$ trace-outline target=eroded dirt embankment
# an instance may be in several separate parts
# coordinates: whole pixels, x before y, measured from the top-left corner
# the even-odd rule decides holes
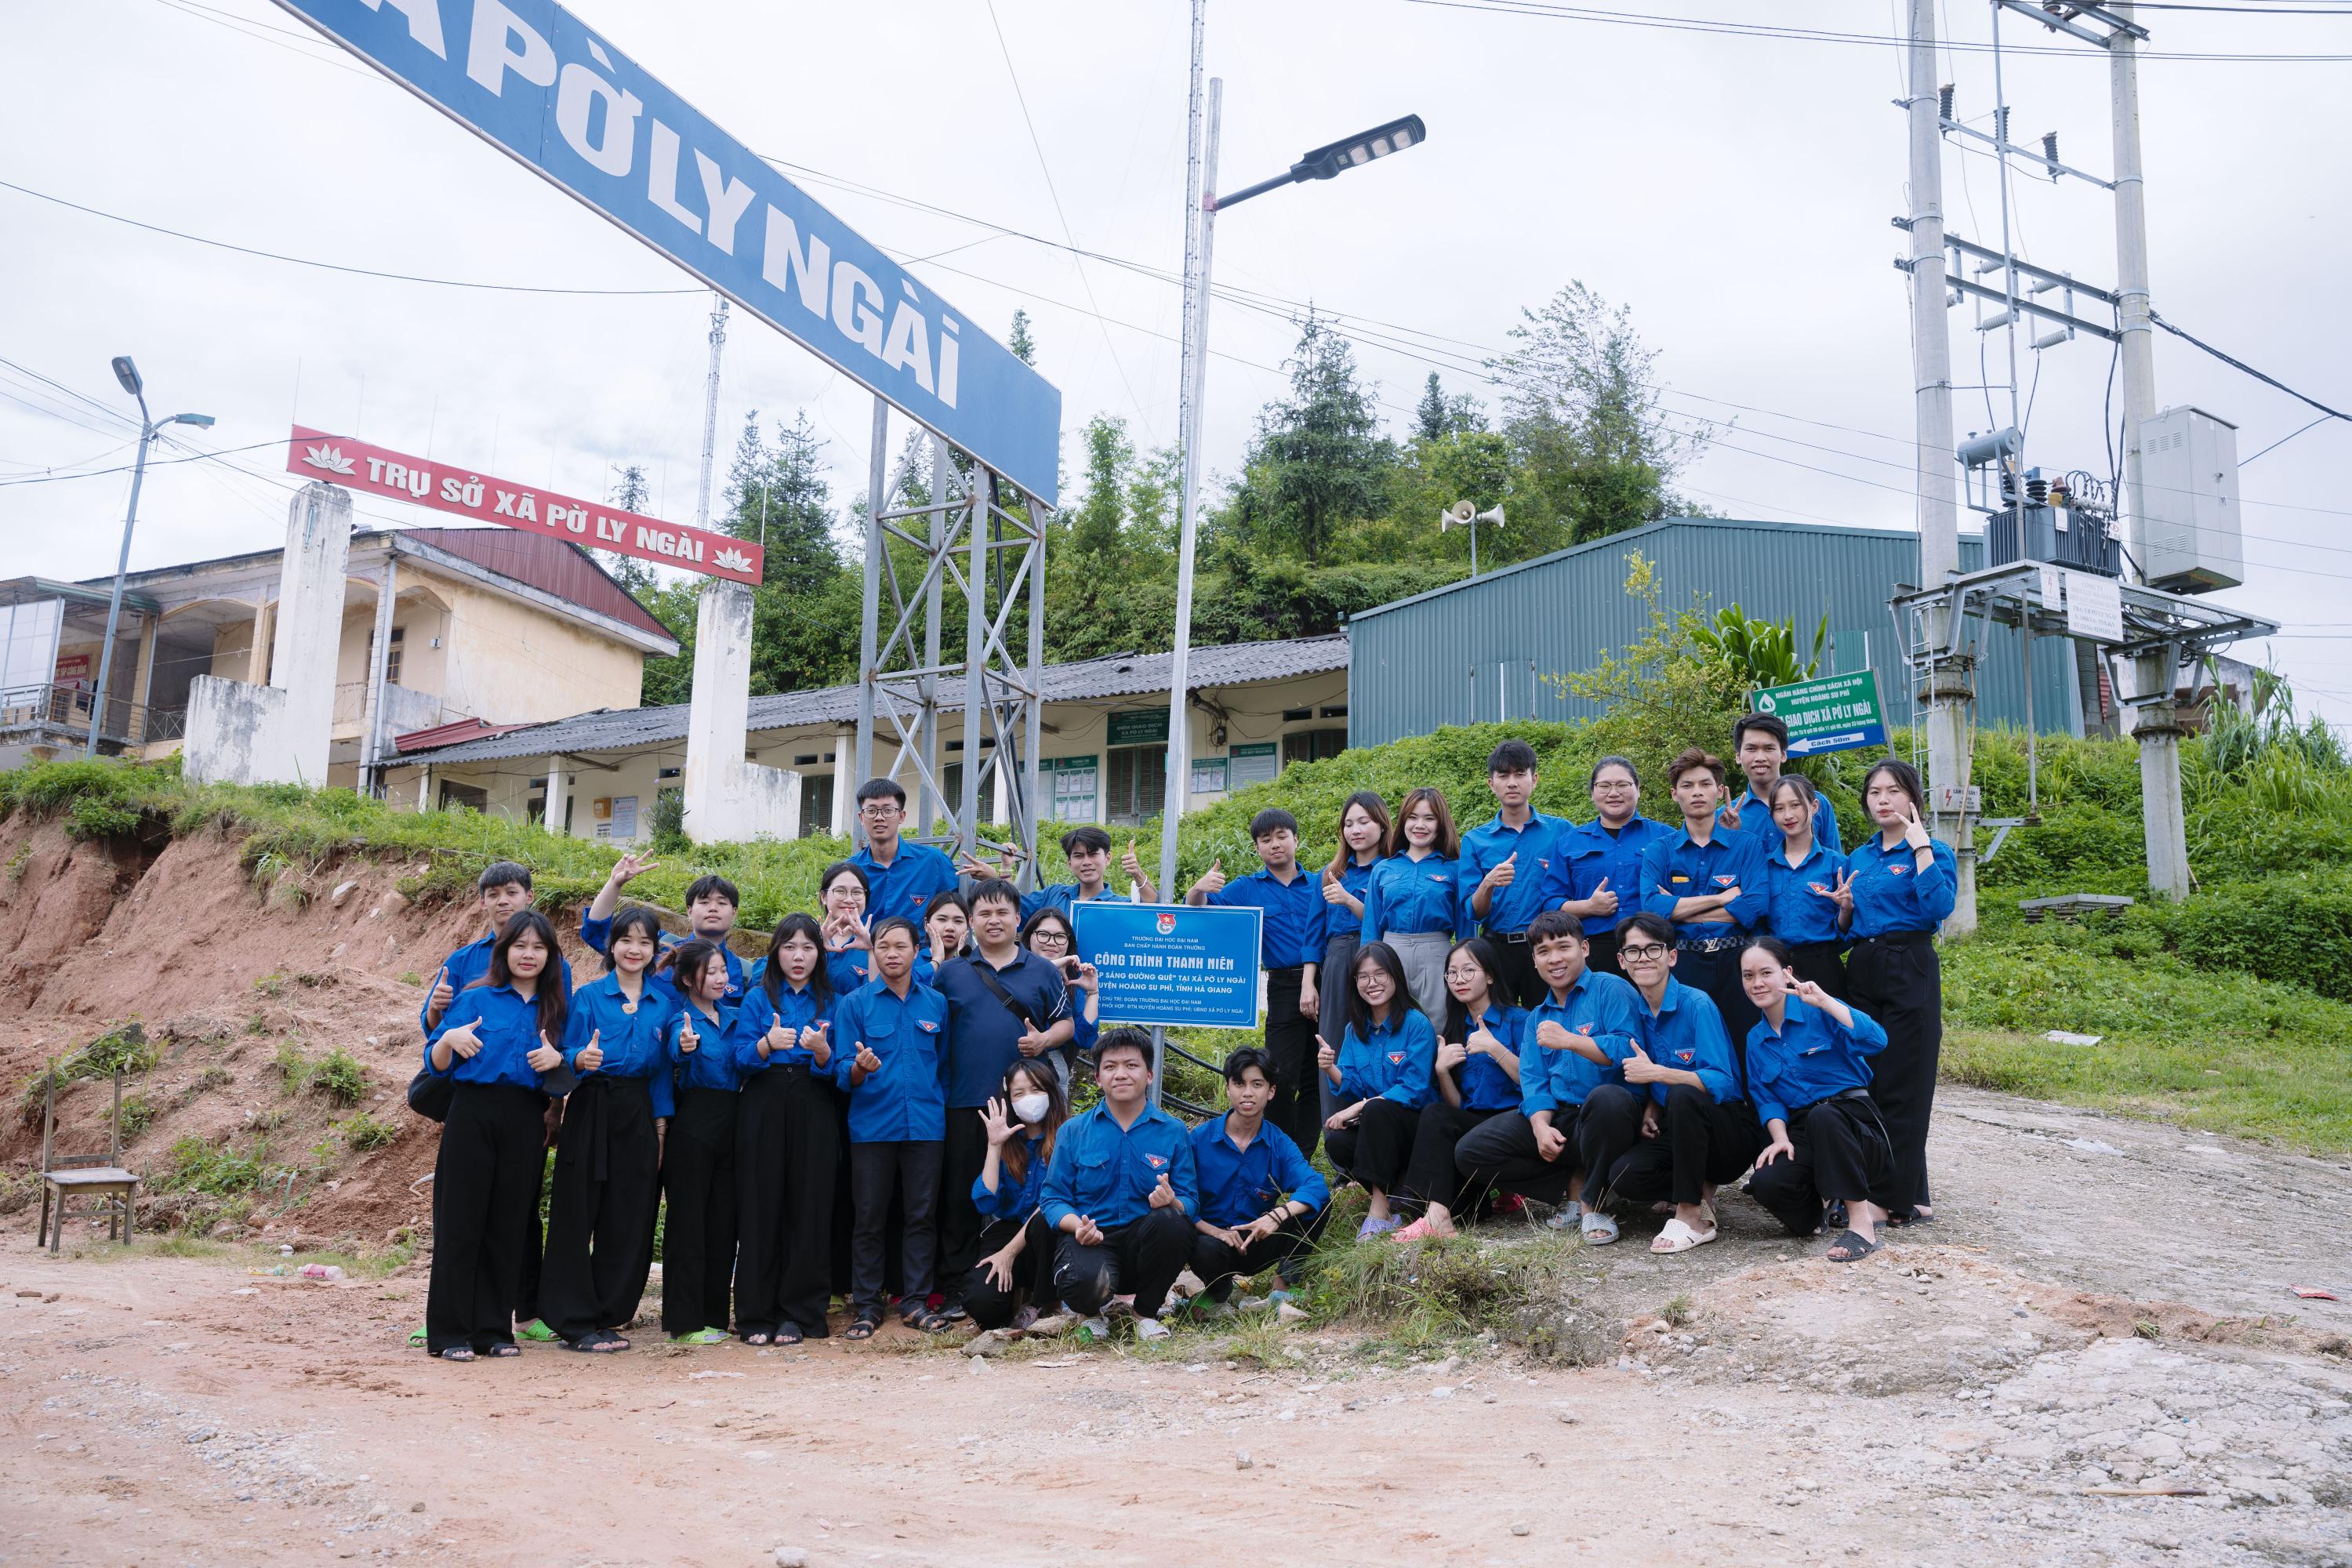
[[[107,1031],[135,1021],[162,1053],[153,1069],[125,1080],[147,1123],[127,1141],[127,1162],[157,1183],[172,1168],[174,1142],[193,1136],[299,1169],[291,1184],[250,1194],[250,1213],[235,1232],[301,1245],[349,1240],[373,1247],[429,1214],[428,1190],[410,1186],[433,1165],[432,1131],[405,1110],[404,1091],[421,1047],[415,1011],[441,958],[480,932],[471,903],[409,900],[397,887],[425,871],[423,865],[348,858],[282,869],[262,887],[242,864],[233,835],[215,829],[149,849],[132,843],[73,842],[55,825],[0,822],[0,996],[10,1020],[0,1035],[0,1164],[20,1184],[40,1152],[40,1103],[22,1091],[48,1058],[63,1058]],[[58,1146],[73,1152],[104,1149],[110,1089],[105,1080],[76,1082],[60,1095]],[[289,1090],[278,1059],[289,1047],[310,1063],[341,1048],[365,1068],[365,1093],[353,1104],[314,1084]],[[363,1111],[396,1131],[389,1146],[357,1154],[332,1128]],[[579,966],[585,952],[567,940],[567,956]],[[170,1215],[173,1200],[162,1193],[160,1217]]]

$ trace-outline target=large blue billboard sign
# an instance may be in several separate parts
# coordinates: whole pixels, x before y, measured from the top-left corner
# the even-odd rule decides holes
[[[1097,968],[1102,1020],[1180,1026],[1255,1027],[1258,1020],[1259,950],[1262,912],[1255,908],[1202,908],[1087,900],[1072,906],[1078,955]]]
[[[812,198],[551,0],[277,0],[289,10],[854,379],[1051,506],[1057,500],[1060,392]]]

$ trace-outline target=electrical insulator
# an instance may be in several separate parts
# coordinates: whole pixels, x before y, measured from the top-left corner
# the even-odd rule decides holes
[[[1955,106],[1956,88],[1955,84],[1946,84],[1940,87],[1938,93],[1939,117],[1948,121],[1953,118]]]
[[[2008,142],[2010,107],[2004,104],[1996,110],[1996,140],[2004,144]]]
[[[2046,162],[2053,165],[2059,162],[2058,152],[2058,137],[2055,132],[2042,133],[2042,141]]]

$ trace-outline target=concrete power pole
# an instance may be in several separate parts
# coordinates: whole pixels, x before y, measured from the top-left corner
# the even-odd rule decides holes
[[[2109,37],[2117,268],[2117,302],[2123,419],[2123,447],[2132,579],[2144,582],[2147,550],[2147,502],[2143,488],[2142,423],[2157,413],[2145,195],[2140,148],[2136,37],[2120,27]],[[2127,699],[2134,700],[2131,731],[2140,748],[2147,868],[2151,891],[2176,903],[2190,894],[2179,764],[2180,727],[2174,698],[2178,655],[2168,649],[2134,660]],[[2105,7],[2127,23],[2134,8],[2126,1]]]
[[[1959,572],[1958,476],[1956,469],[1941,184],[1941,138],[1935,26],[1936,0],[1909,0],[1907,113],[1915,393],[1916,481],[1922,589],[1938,588]],[[1955,935],[1972,931],[1977,922],[1974,862],[1965,806],[1970,763],[1969,706],[1972,692],[1967,660],[1938,654],[1915,672],[1927,709],[1929,798],[1937,805],[1931,830],[1953,845],[1958,857],[1959,885],[1955,911],[1943,929]],[[1958,610],[1949,601],[1923,614],[1931,620],[1929,642],[1937,650],[1950,647],[1948,620]]]
[[[708,529],[715,464],[715,450],[720,372],[729,302],[726,297],[715,294],[709,337],[710,353],[706,389],[706,405],[696,521],[697,528]]]

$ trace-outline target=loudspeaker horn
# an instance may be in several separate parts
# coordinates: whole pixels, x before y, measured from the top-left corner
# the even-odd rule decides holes
[[[1441,532],[1455,528],[1468,526],[1476,515],[1474,503],[1465,500],[1457,501],[1450,508],[1442,510],[1440,515]]]

